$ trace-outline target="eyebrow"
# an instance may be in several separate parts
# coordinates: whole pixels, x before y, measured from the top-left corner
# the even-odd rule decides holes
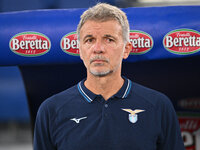
[[[107,38],[112,38],[116,40],[117,39],[113,36],[109,34],[106,34],[102,37]],[[88,38],[90,38],[94,36],[92,35],[86,35],[83,39],[83,41]]]
[[[116,38],[114,36],[107,34],[103,36],[106,38],[112,38],[116,40]]]
[[[94,36],[91,35],[87,35],[83,38],[83,42],[86,38],[90,38]]]

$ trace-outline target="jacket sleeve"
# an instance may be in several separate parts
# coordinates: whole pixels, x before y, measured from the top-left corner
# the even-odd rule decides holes
[[[176,113],[172,104],[170,100],[166,97],[165,97],[162,102],[163,102],[161,105],[161,115],[160,113],[161,121],[161,134],[158,143],[158,150],[185,150],[182,137],[181,138],[181,133],[179,124]]]
[[[50,125],[52,125],[51,116],[50,116],[48,108],[47,103],[42,103],[42,104],[39,109],[37,115],[35,125],[34,134],[33,149],[36,150],[56,150],[56,148],[53,143],[51,136],[51,134],[52,134],[50,129]]]

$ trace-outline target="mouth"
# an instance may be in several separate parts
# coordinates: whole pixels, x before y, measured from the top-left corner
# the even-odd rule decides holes
[[[101,63],[108,62],[106,60],[96,59],[94,60],[92,60],[91,63]]]
[[[92,63],[96,63],[100,64],[105,63],[109,63],[109,60],[106,58],[102,56],[97,56],[95,57],[90,60],[90,65]]]

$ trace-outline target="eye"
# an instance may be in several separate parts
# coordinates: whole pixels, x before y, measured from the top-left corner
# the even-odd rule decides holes
[[[115,41],[111,38],[106,38],[106,40],[109,44],[110,43]]]
[[[92,43],[94,40],[94,38],[89,38],[85,40],[85,43]]]

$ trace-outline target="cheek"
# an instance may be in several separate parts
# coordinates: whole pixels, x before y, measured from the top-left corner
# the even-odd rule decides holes
[[[87,64],[87,63],[89,60],[89,58],[90,60],[88,51],[84,46],[80,46],[80,51],[79,51],[80,53],[80,57],[85,64]]]
[[[112,55],[113,55],[114,58],[119,61],[122,59],[123,59],[124,53],[124,47],[122,46],[118,46],[120,47],[115,48]]]
[[[117,66],[121,63],[123,55],[122,57],[121,53],[113,53],[110,57],[110,63],[113,67],[117,65]]]

